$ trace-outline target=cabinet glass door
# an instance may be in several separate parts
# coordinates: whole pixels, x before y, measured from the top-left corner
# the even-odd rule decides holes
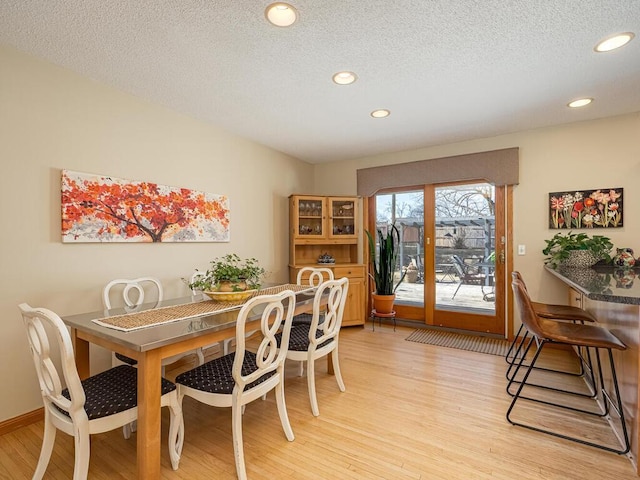
[[[329,237],[336,237],[340,238],[351,237],[356,237],[356,205],[353,199],[334,197],[336,198],[329,198]]]
[[[300,237],[321,237],[325,235],[325,225],[324,198],[302,197],[298,199],[298,205],[297,209],[298,213],[298,226],[297,235]]]

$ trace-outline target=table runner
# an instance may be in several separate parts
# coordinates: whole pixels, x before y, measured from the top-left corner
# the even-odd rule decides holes
[[[91,320],[96,324],[106,327],[126,332],[158,325],[196,317],[211,313],[220,313],[226,311],[239,310],[247,300],[231,302],[221,302],[211,300],[172,306],[162,307],[137,313],[132,313]],[[308,285],[286,284],[258,290],[250,298],[260,295],[270,295],[280,293],[285,290],[291,290],[295,292],[311,292],[315,288]]]

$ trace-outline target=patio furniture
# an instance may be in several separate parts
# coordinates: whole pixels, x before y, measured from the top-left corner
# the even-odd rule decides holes
[[[464,262],[458,255],[452,255],[453,264],[457,274],[459,283],[452,297],[453,300],[462,285],[469,285],[484,286],[486,279],[486,275],[477,271],[477,266],[469,265]]]

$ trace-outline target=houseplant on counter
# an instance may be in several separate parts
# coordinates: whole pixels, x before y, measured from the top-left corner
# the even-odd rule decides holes
[[[216,258],[210,262],[210,267],[204,274],[196,278],[193,282],[189,283],[189,287],[193,290],[199,290],[204,292],[209,295],[218,299],[235,300],[246,298],[246,295],[242,296],[242,292],[246,292],[253,291],[259,288],[262,278],[266,272],[259,264],[256,258],[241,259],[237,254],[228,254],[224,256]],[[239,295],[231,295],[236,292]]]
[[[395,225],[390,225],[389,230],[385,236],[381,229],[377,229],[378,251],[376,251],[376,247],[374,239],[370,232],[365,230],[368,239],[370,260],[372,271],[371,275],[375,284],[375,291],[372,295],[373,299],[374,309],[380,313],[391,313],[393,309],[393,303],[395,299],[395,292],[397,288],[403,280],[406,274],[406,269],[402,273],[398,282],[394,284],[395,271],[396,267],[398,252],[397,248],[400,241],[400,236],[399,231]]]
[[[597,235],[590,236],[585,233],[574,233],[570,231],[567,233],[556,233],[550,240],[545,240],[546,246],[541,252],[547,256],[544,263],[554,268],[560,266],[574,268],[587,268],[602,260],[611,261],[610,253],[614,245],[608,237]]]

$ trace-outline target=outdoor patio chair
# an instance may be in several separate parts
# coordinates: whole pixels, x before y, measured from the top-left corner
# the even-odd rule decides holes
[[[452,297],[453,300],[462,285],[475,285],[480,286],[485,285],[486,275],[478,272],[476,267],[467,264],[457,255],[452,255],[452,261],[457,274],[459,283]]]

